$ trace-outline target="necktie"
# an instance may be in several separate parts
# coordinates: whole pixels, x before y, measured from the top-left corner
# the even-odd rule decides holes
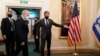
[[[48,19],[46,19],[46,25],[49,25]]]
[[[11,25],[11,31],[15,31],[15,27],[14,23],[12,19],[10,19]]]

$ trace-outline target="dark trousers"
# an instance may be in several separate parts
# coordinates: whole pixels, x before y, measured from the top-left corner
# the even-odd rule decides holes
[[[7,38],[5,41],[6,54],[6,56],[12,56],[14,52],[15,42],[13,34],[11,35],[13,36],[8,37],[10,36],[6,36]]]
[[[39,29],[34,29],[33,32],[35,43],[35,47],[36,45],[35,51],[39,51],[39,43],[40,33]]]
[[[38,51],[39,51],[39,36],[36,37],[36,35],[34,35],[35,45],[36,46],[35,50]]]
[[[51,56],[50,50],[51,44],[51,35],[49,34],[48,33],[45,39],[44,40],[41,36],[41,56],[44,56],[44,52],[46,41],[47,43],[47,56]]]
[[[14,56],[18,56],[18,55],[22,50],[22,55],[24,56],[28,56],[28,41],[24,41],[25,43],[24,47],[23,45],[22,47],[21,42],[17,41],[16,44],[16,50],[14,54]]]

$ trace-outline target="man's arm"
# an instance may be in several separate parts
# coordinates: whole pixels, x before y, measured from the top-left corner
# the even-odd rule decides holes
[[[62,25],[58,24],[51,20],[54,26],[55,25],[57,27],[68,28],[69,28],[68,25]]]
[[[5,28],[6,24],[5,19],[2,19],[1,24],[1,30],[3,38],[6,39],[6,26]]]
[[[1,24],[1,29],[2,35],[5,35],[6,33],[6,29],[5,31],[6,26],[5,28],[6,24],[5,19],[2,19]]]
[[[24,46],[25,44],[24,39],[25,41],[25,35],[23,33],[23,28],[21,20],[17,20],[15,24],[16,26],[16,32],[18,36],[17,38],[18,38],[21,45]]]
[[[24,39],[23,31],[22,26],[23,28],[21,20],[17,20],[15,24],[16,26],[16,32],[18,36],[17,38],[18,38],[21,43],[22,41],[23,43]]]
[[[41,25],[42,20],[41,20],[37,22],[36,21],[35,26],[38,26],[40,29]]]
[[[51,20],[53,25],[57,27],[62,27],[63,29],[63,25],[58,24],[53,21],[54,20]]]

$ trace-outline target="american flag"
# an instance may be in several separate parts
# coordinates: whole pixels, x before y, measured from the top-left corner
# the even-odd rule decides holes
[[[79,14],[79,11],[77,6],[77,2],[75,2],[74,9],[73,8],[72,18],[70,22],[68,33],[69,38],[67,39],[70,41],[71,45],[74,45],[80,42],[81,40],[81,36],[79,35],[81,35],[80,31],[80,27],[79,16],[78,18]]]

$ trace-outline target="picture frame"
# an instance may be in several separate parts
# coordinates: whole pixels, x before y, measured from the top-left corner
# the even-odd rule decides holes
[[[64,25],[68,25],[69,26],[70,25],[70,21],[72,17],[71,18],[73,10],[73,9],[75,2],[75,0],[61,0],[61,24]],[[61,40],[63,38],[67,38],[68,36],[68,29],[64,28],[61,28],[61,35],[60,33],[61,37],[60,36]],[[78,6],[79,11],[80,9],[80,0],[77,0]]]

